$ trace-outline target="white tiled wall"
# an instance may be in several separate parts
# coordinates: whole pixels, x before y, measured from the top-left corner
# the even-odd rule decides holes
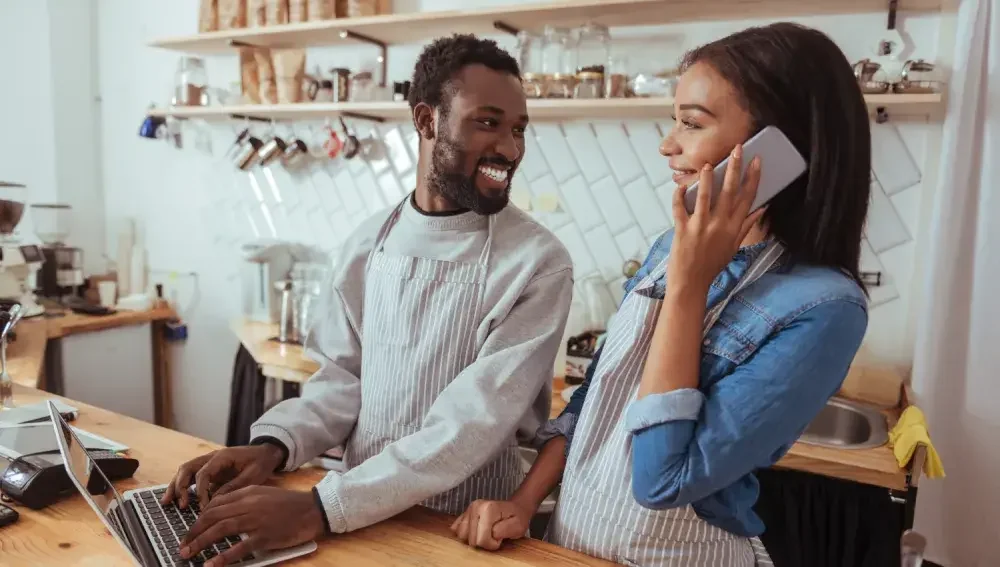
[[[672,226],[669,203],[673,188],[667,161],[657,153],[660,141],[672,124],[634,121],[625,123],[594,123],[537,124],[528,129],[525,158],[514,179],[512,192],[526,203],[543,196],[556,196],[560,206],[555,212],[531,212],[564,242],[575,263],[578,284],[588,278],[600,278],[609,301],[620,301],[623,263],[629,259],[642,260],[653,240]],[[318,161],[308,173],[293,177],[279,167],[269,171],[280,190],[281,203],[274,198],[265,173],[258,169],[253,172],[271,219],[261,209],[248,175],[228,167],[216,172],[225,190],[202,206],[203,218],[216,218],[221,214],[233,216],[231,223],[212,222],[211,239],[221,256],[253,237],[274,237],[304,242],[333,252],[364,218],[398,202],[413,186],[416,173],[416,136],[410,123],[373,125],[359,121],[352,124],[372,142],[372,153],[349,161]],[[902,133],[892,122],[873,125],[873,166],[872,199],[863,252],[863,270],[883,271],[883,285],[870,289],[873,310],[869,347],[887,359],[897,357],[900,319],[897,307],[912,264],[914,226],[919,202],[921,172],[912,153],[920,147],[929,125],[904,124]],[[215,131],[219,144],[228,143],[228,132]],[[230,263],[230,278],[235,278],[236,264]]]
[[[185,125],[187,145],[182,151],[135,135],[147,106],[164,103],[171,92],[178,53],[144,46],[154,37],[190,34],[195,29],[198,0],[101,0],[96,6],[101,106],[101,182],[104,191],[108,256],[114,257],[118,224],[123,217],[135,218],[145,233],[151,268],[198,273],[197,277],[168,282],[161,272],[152,274],[178,295],[192,339],[174,352],[175,420],[183,431],[218,441],[224,437],[226,403],[236,343],[227,322],[239,312],[239,244],[253,237],[246,213],[252,211],[259,229],[266,229],[266,220],[253,204],[246,174],[237,174],[220,156],[240,123],[212,127],[213,157],[194,149],[193,122]],[[619,292],[623,260],[643,257],[653,236],[670,226],[668,171],[656,153],[659,139],[669,123],[640,122],[539,124],[530,133],[526,159],[516,180],[518,190],[529,196],[555,195],[561,203],[559,210],[539,217],[563,239],[575,257],[581,282],[586,274],[599,278],[611,299]],[[908,315],[906,287],[914,255],[913,238],[922,193],[919,182],[928,136],[938,136],[939,126],[893,122],[876,130],[876,179],[885,190],[874,206],[865,269],[885,269],[888,285],[873,289],[874,308],[867,341],[876,354],[905,366],[910,358],[902,338]],[[286,205],[274,208],[272,221],[279,232],[334,249],[363,217],[399,198],[415,184],[415,133],[407,125],[376,127],[387,148],[385,158],[315,169],[310,176],[292,180],[281,169],[275,172]],[[659,27],[611,30],[615,44],[627,49],[631,72],[671,67],[684,50],[762,21],[741,19],[736,12],[732,21],[688,22]],[[829,34],[852,62],[868,56],[885,27],[884,12],[792,18]],[[904,54],[908,58],[936,59],[938,16],[901,13],[897,25],[913,43]],[[367,46],[309,50],[307,66],[363,68],[373,62],[376,51]],[[456,9],[529,2],[534,0],[395,0],[397,11]],[[391,46],[388,58],[388,80],[408,78],[421,45]],[[211,84],[223,87],[239,78],[234,57],[229,55],[206,59]],[[257,176],[268,203],[274,203],[262,175]],[[497,36],[500,46],[513,48],[514,38]],[[202,220],[196,227],[184,221]]]

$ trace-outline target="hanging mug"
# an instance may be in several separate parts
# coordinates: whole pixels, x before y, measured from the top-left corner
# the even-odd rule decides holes
[[[344,145],[340,138],[332,127],[328,126],[326,128],[327,132],[327,136],[323,144],[323,147],[326,152],[327,157],[334,159],[339,155]]]

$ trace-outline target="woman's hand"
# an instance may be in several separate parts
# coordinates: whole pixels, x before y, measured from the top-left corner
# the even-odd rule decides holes
[[[458,539],[465,541],[472,547],[479,547],[493,551],[497,550],[504,539],[519,539],[526,535],[532,517],[533,511],[511,501],[500,501],[478,500],[471,503],[468,508],[451,526]]]
[[[675,230],[668,261],[667,286],[669,291],[693,290],[706,293],[712,281],[730,261],[751,229],[758,222],[766,209],[762,208],[747,216],[755,198],[760,177],[760,159],[756,156],[747,169],[745,180],[740,184],[742,145],[737,145],[730,157],[721,192],[713,208],[712,203],[713,166],[706,164],[700,174],[697,198],[694,213],[689,215],[684,204],[685,186],[678,186],[673,199],[673,211]]]

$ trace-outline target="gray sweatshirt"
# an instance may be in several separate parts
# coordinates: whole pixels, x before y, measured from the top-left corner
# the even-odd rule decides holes
[[[572,296],[572,263],[566,250],[552,233],[511,205],[496,215],[483,305],[485,314],[476,330],[482,346],[474,362],[457,373],[424,415],[419,429],[392,442],[379,453],[342,474],[332,471],[317,487],[332,532],[344,532],[371,525],[454,488],[512,443],[514,435],[529,440],[549,415],[553,363],[563,335]],[[388,216],[388,210],[364,222],[343,246],[332,282],[324,293],[323,307],[306,342],[306,353],[322,366],[305,384],[300,397],[281,402],[268,411],[251,427],[251,440],[269,436],[278,440],[289,450],[284,470],[293,470],[325,451],[348,443],[363,404],[379,402],[363,398],[360,380],[363,357],[361,342],[366,263],[379,229]],[[488,219],[472,212],[449,216],[422,215],[409,201],[385,242],[384,253],[463,262],[477,262],[486,242]]]

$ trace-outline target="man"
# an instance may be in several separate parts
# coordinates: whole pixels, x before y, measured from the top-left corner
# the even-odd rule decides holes
[[[329,294],[306,346],[322,367],[304,386],[301,397],[279,403],[251,426],[251,446],[226,448],[182,465],[164,500],[188,504],[188,485],[195,480],[200,501],[207,501],[209,485],[219,486],[187,538],[189,555],[227,535],[245,533],[250,536],[220,558],[230,562],[249,550],[282,548],[314,539],[325,531],[341,533],[373,524],[421,503],[445,513],[459,514],[476,498],[508,498],[523,477],[515,432],[531,435],[548,416],[553,361],[562,337],[572,295],[572,266],[567,251],[552,234],[515,207],[508,207],[511,178],[523,155],[527,111],[516,61],[494,43],[463,34],[430,43],[418,59],[409,96],[413,122],[420,137],[417,190],[398,206],[363,223],[345,244]],[[330,473],[310,493],[259,486],[276,470],[292,470],[323,452],[345,444],[346,474]]]

